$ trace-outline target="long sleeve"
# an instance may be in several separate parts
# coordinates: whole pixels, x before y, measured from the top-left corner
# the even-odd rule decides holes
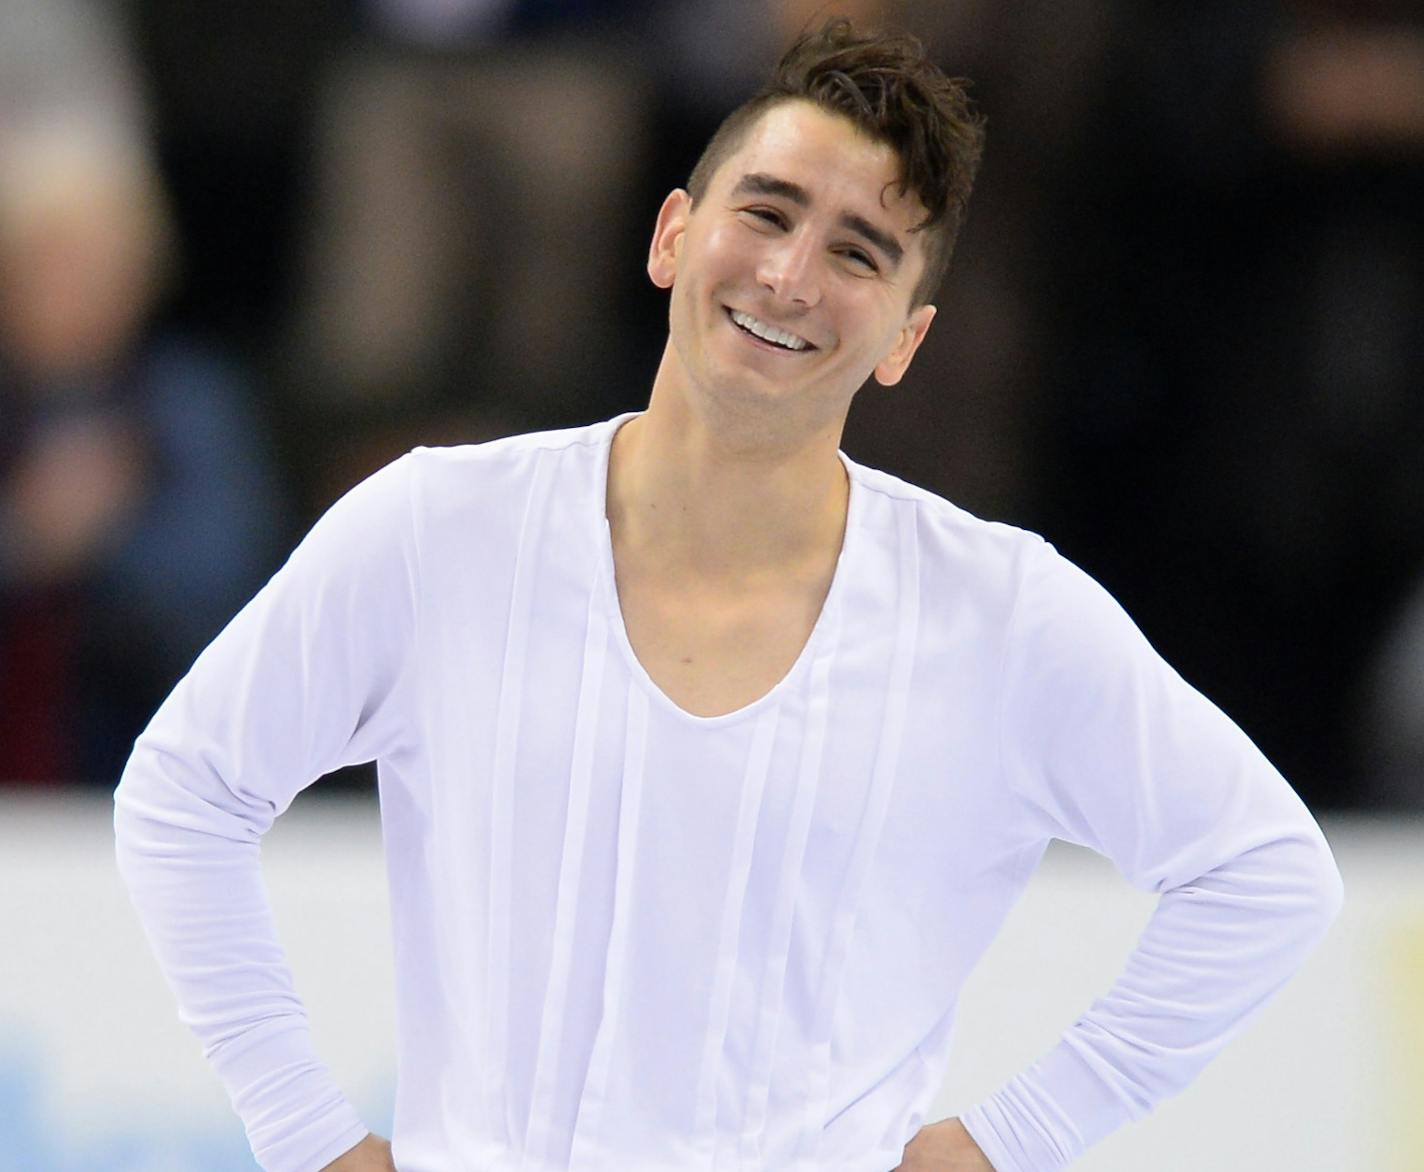
[[[1320,830],[1292,789],[1236,726],[1165,664],[1108,594],[1049,547],[1041,547],[1021,584],[1005,658],[1002,686],[1001,757],[1006,782],[1021,799],[1031,834],[1081,844],[1110,858],[1131,883],[1161,896],[1156,910],[1118,979],[1038,1062],[964,1115],[964,1123],[999,1172],[1048,1172],[1068,1165],[1093,1143],[1181,1090],[1291,976],[1320,939],[1342,903],[1340,877]]]
[[[312,1051],[306,1017],[279,944],[259,868],[260,839],[301,788],[334,768],[398,751],[406,730],[409,649],[415,634],[416,552],[411,519],[412,457],[403,458],[351,491],[318,523],[285,565],[201,655],[138,740],[114,798],[118,864],[161,967],[177,997],[181,1018],[196,1033],[246,1127],[256,1158],[268,1172],[313,1172],[359,1141],[366,1130]]]

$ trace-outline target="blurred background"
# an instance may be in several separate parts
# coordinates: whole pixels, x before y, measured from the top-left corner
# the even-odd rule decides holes
[[[719,117],[754,88],[797,29],[826,10],[899,24],[919,33],[950,72],[970,77],[990,131],[986,160],[935,328],[903,388],[862,394],[844,440],[850,454],[930,487],[975,512],[1040,531],[1113,590],[1168,660],[1237,719],[1318,811],[1424,807],[1424,14],[1406,0],[1003,3],[978,0],[660,0],[274,0],[254,7],[173,0],[0,0],[0,776],[13,785],[113,787],[133,737],[184,668],[337,494],[408,447],[589,422],[644,405],[666,328],[665,299],[643,275],[646,241],[661,196],[681,183]]]
[[[0,820],[44,828],[105,803],[137,732],[189,663],[337,494],[416,443],[454,443],[592,421],[644,405],[666,329],[665,300],[643,275],[647,236],[662,195],[682,182],[719,118],[757,86],[796,30],[832,12],[910,28],[950,72],[970,78],[989,133],[985,163],[930,336],[901,388],[867,387],[852,412],[845,450],[982,514],[1039,531],[1112,590],[1168,661],[1237,720],[1325,820],[1328,832],[1361,817],[1415,815],[1411,853],[1424,856],[1424,272],[1424,14],[1416,0],[1064,0],[846,0],[270,0],[257,6],[170,0],[0,0]],[[312,791],[368,805],[369,776],[355,770]]]

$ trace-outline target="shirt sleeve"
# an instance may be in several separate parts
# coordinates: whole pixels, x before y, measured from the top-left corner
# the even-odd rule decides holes
[[[321,519],[283,567],[205,650],[138,739],[114,798],[118,866],[184,1021],[197,1035],[245,1125],[255,1156],[267,1172],[314,1172],[360,1141],[367,1131],[312,1050],[306,1016],[277,937],[259,866],[260,839],[301,789],[328,771],[397,751],[405,734],[410,650],[415,631],[416,552],[411,517],[412,457],[407,455],[350,491]]]
[[[1101,1138],[1181,1090],[1291,976],[1324,934],[1343,900],[1340,878],[1324,836],[1296,794],[1238,727],[1166,665],[1106,591],[1046,545],[1026,570],[1006,646],[1001,703],[1002,764],[1007,783],[1020,799],[1029,831],[1039,842],[1057,837],[1108,856],[1130,883],[1160,895],[1158,906],[1119,978],[1038,1062],[963,1116],[963,1122],[998,1172],[1047,1172],[1065,1167]]]

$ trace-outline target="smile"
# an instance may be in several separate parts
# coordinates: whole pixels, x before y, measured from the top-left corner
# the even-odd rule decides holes
[[[780,349],[795,352],[817,349],[809,341],[795,334],[768,324],[744,312],[728,309],[728,314],[733,323],[743,332]]]

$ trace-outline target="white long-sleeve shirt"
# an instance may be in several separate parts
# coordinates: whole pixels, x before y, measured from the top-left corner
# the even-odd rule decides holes
[[[671,703],[638,664],[619,616],[605,503],[609,441],[625,416],[592,427],[406,455],[353,490],[321,520],[284,567],[205,652],[140,737],[115,799],[120,867],[183,1013],[233,1097],[261,1165],[273,1172],[313,1172],[357,1142],[366,1130],[314,1054],[259,877],[259,839],[305,784],[340,765],[376,758],[391,896],[399,1030],[394,1152],[400,1172],[888,1172],[923,1122],[945,1076],[957,996],[1053,837],[1092,847],[1161,902],[1121,977],[1042,1060],[963,1117],[998,1172],[1047,1172],[1184,1086],[1299,965],[1339,907],[1340,881],[1322,834],[1294,792],[1234,725],[1163,663],[1107,593],[1033,534],[974,518],[936,496],[846,460],[851,488],[844,545],[823,610],[797,663],[766,696],[727,716],[697,718]]]

